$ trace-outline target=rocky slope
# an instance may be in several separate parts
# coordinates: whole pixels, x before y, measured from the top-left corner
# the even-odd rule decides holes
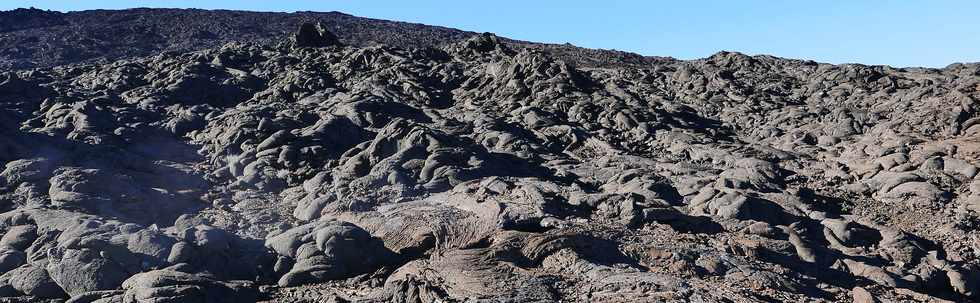
[[[50,67],[78,62],[105,63],[118,59],[152,55],[162,52],[184,52],[216,47],[235,41],[275,42],[287,37],[302,23],[320,23],[336,33],[346,44],[365,47],[380,45],[404,48],[417,47],[439,47],[475,35],[475,33],[440,27],[356,17],[338,12],[308,12],[284,13],[174,9],[95,10],[63,13],[32,8],[0,12],[0,69],[27,69],[37,67]],[[569,45],[551,45],[504,39],[516,48],[534,48],[586,66],[609,66],[640,65],[663,60],[665,58],[646,57],[619,51],[582,49]]]
[[[63,65],[58,60],[0,75],[0,295],[21,301],[118,302],[672,302],[939,302],[966,302],[980,298],[980,181],[977,158],[980,153],[980,64],[958,64],[942,69],[902,69],[878,66],[836,65],[725,52],[694,61],[658,59],[591,64],[568,54],[590,54],[589,49],[563,53],[482,33],[418,45],[351,43],[359,34],[337,30],[327,23],[306,23],[290,39],[245,39],[199,50],[129,58],[158,49],[141,45],[107,49],[103,61]],[[0,22],[16,36],[31,32],[54,36],[66,26],[55,15],[27,22]],[[236,12],[186,11],[234,18]],[[128,14],[123,12],[83,12],[74,14]]]

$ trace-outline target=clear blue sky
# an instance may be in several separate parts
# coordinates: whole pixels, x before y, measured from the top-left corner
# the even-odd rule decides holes
[[[167,7],[269,11],[339,11],[359,16],[430,24],[483,32],[493,32],[499,35],[522,40],[559,43],[567,42],[584,47],[625,50],[647,55],[670,56],[683,59],[706,57],[720,50],[738,51],[749,54],[764,54],[834,63],[856,63],[910,66],[942,67],[954,62],[978,62],[980,58],[980,1],[854,1],[836,0],[812,1],[747,0],[743,1],[626,1],[616,0],[582,1],[497,0],[493,1],[439,1],[425,0],[403,1],[329,0],[147,1],[73,1],[1,1],[0,9],[34,6],[38,8],[65,11],[101,8],[112,9],[135,7]]]

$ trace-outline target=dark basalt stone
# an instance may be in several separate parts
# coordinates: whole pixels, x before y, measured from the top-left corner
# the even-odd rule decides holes
[[[324,47],[338,45],[340,44],[339,40],[333,33],[326,29],[324,25],[319,23],[315,24],[309,23],[302,23],[299,28],[298,31],[294,34],[293,39],[297,47]]]

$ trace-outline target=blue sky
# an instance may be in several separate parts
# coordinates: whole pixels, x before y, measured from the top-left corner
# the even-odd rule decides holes
[[[822,62],[879,64],[902,66],[942,67],[954,62],[980,62],[980,1],[845,1],[841,0],[807,1],[752,0],[736,1],[570,1],[503,0],[487,1],[439,1],[425,0],[403,1],[332,0],[306,1],[202,1],[62,1],[2,1],[0,9],[33,6],[39,8],[63,11],[102,8],[111,9],[133,7],[167,7],[269,11],[339,11],[359,16],[430,24],[481,32],[485,31],[512,38],[539,42],[568,43],[584,47],[623,50],[648,55],[670,56],[682,59],[705,57],[722,50],[816,60]]]

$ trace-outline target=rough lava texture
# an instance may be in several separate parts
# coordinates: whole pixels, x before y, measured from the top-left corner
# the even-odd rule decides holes
[[[496,37],[414,25],[420,31],[447,33],[421,45],[353,43],[367,32],[387,37],[400,34],[386,26],[338,28],[321,22],[295,25],[290,36],[268,41],[251,36],[218,45],[174,45],[203,48],[144,56],[173,40],[138,38],[131,46],[88,44],[87,28],[128,29],[83,18],[114,16],[120,21],[170,25],[155,30],[179,32],[180,16],[207,15],[192,22],[233,22],[207,25],[223,33],[262,32],[263,22],[243,23],[248,16],[302,19],[308,15],[206,11],[148,10],[63,13],[20,10],[2,13],[3,40],[35,35],[87,49],[107,49],[99,63],[67,57],[0,73],[0,294],[14,301],[103,302],[911,302],[980,301],[980,101],[980,64],[957,64],[941,69],[829,64],[725,52],[692,62],[650,57],[644,61],[578,60],[570,52]],[[2,49],[34,49],[32,42],[8,42]],[[345,17],[352,24],[373,24],[382,21]]]
[[[441,47],[477,34],[450,28],[357,17],[338,12],[305,12],[283,13],[217,10],[179,9],[165,9],[93,10],[62,13],[31,8],[0,12],[0,69],[26,69],[36,67],[49,67],[80,62],[107,63],[117,59],[138,56],[146,56],[167,52],[178,53],[216,47],[230,42],[243,41],[270,43],[281,40],[305,23],[321,23],[323,28],[331,31],[348,44],[362,47],[384,45],[405,48],[416,47]],[[515,47],[537,49],[548,52],[556,56],[591,66],[646,65],[666,58],[646,57],[622,51],[584,49],[568,44],[544,44],[505,39]]]

